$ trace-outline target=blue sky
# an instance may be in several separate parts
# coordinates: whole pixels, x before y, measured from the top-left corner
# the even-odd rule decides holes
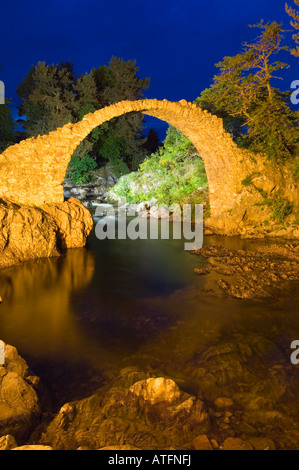
[[[28,72],[31,65],[43,60],[48,64],[71,60],[77,74],[89,72],[91,68],[108,63],[112,55],[126,59],[136,59],[140,77],[151,77],[151,85],[145,96],[151,98],[177,100],[184,98],[191,101],[200,95],[201,91],[210,85],[216,70],[214,64],[222,59],[223,55],[233,55],[241,51],[241,42],[252,40],[257,34],[257,30],[247,27],[261,20],[283,22],[286,29],[290,29],[289,20],[284,8],[285,0],[252,0],[248,1],[224,0],[153,0],[149,2],[138,0],[68,0],[60,1],[28,0],[24,2],[1,2],[1,31],[0,80],[4,81],[6,88],[6,96],[12,99],[15,107],[18,103],[16,87]],[[284,72],[284,82],[280,84],[283,89],[288,89],[292,80],[299,79],[297,60],[286,53],[285,59],[291,63],[290,69]],[[293,0],[289,0],[289,4],[293,5]]]

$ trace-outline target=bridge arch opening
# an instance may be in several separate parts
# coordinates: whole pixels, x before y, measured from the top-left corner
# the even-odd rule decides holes
[[[153,99],[132,101],[123,101],[86,115],[80,122],[74,124],[70,123],[48,134],[25,140],[5,150],[0,156],[0,169],[1,173],[0,194],[15,202],[38,206],[44,203],[55,203],[64,201],[63,189],[62,185],[69,162],[76,148],[89,134],[93,129],[114,118],[130,112],[139,112],[160,119],[175,127],[189,138],[198,151],[204,162],[209,185],[210,209],[213,217],[231,209],[235,203],[237,195],[242,189],[241,182],[249,173],[251,168],[243,164],[248,158],[246,151],[238,148],[228,133],[224,130],[222,120],[191,103],[182,100],[178,102],[161,101]]]

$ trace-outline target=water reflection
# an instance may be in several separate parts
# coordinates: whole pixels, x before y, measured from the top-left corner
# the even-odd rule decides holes
[[[16,346],[29,363],[36,374],[40,376],[61,404],[67,401],[89,395],[100,385],[117,376],[121,368],[128,366],[149,367],[173,378],[195,393],[199,392],[207,377],[205,370],[215,370],[214,374],[205,385],[206,393],[214,399],[214,393],[234,394],[237,382],[244,382],[243,370],[252,367],[258,383],[267,375],[269,387],[278,387],[278,381],[264,371],[282,365],[287,372],[284,377],[285,388],[293,393],[299,385],[295,375],[296,369],[289,362],[289,346],[294,339],[299,339],[298,292],[290,283],[277,299],[269,301],[242,301],[228,297],[214,282],[213,275],[197,276],[192,272],[195,267],[204,267],[207,260],[183,251],[183,241],[175,240],[98,240],[92,236],[87,249],[69,250],[65,256],[27,263],[21,266],[0,271],[0,295],[4,298],[0,309],[0,339]],[[221,237],[210,237],[204,242],[236,249],[253,247],[260,242]],[[205,359],[204,352],[212,347],[224,351],[228,344],[234,345],[226,359]],[[250,344],[264,345],[261,353],[255,346],[250,353]],[[237,364],[235,372],[229,372],[229,363]],[[244,343],[244,357],[237,357]],[[232,383],[222,383],[227,376],[232,378]],[[252,356],[252,363],[248,362],[247,350]],[[218,384],[218,375],[222,381]]]

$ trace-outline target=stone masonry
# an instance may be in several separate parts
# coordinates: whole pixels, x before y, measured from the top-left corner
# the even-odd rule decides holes
[[[265,216],[254,205],[261,195],[252,192],[252,188],[243,188],[241,181],[253,173],[265,175],[265,160],[260,156],[252,155],[249,151],[238,148],[229,134],[224,130],[222,120],[195,105],[184,100],[178,102],[160,101],[152,98],[136,101],[122,101],[87,115],[79,122],[74,124],[70,123],[48,134],[25,140],[6,149],[0,156],[0,198],[7,198],[14,203],[39,206],[45,203],[61,203],[64,199],[62,186],[69,161],[75,149],[94,128],[118,116],[132,112],[141,112],[163,120],[176,127],[190,139],[197,149],[204,161],[209,184],[210,208],[211,212],[210,225],[224,233],[229,231],[226,226],[237,228],[240,222],[254,223]],[[286,176],[269,170],[269,176],[263,176],[263,181],[259,181],[260,186],[279,187]],[[296,188],[293,198],[298,200],[298,192]]]

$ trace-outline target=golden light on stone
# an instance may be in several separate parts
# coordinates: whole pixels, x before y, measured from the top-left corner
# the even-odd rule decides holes
[[[269,217],[269,210],[257,206],[256,203],[261,201],[262,197],[260,193],[242,185],[242,181],[251,174],[262,175],[258,182],[259,187],[266,191],[275,187],[282,187],[290,201],[299,204],[299,195],[296,188],[286,188],[283,183],[288,175],[277,172],[265,165],[265,158],[238,147],[229,134],[224,129],[222,120],[184,99],[179,102],[160,101],[153,98],[135,101],[122,101],[86,115],[80,122],[74,124],[70,123],[46,135],[30,138],[8,148],[0,156],[0,170],[1,174],[0,197],[21,204],[40,206],[45,203],[62,203],[64,198],[62,185],[69,162],[74,151],[93,129],[114,118],[130,112],[140,112],[160,119],[175,127],[187,136],[197,149],[204,161],[209,185],[209,199],[211,216],[208,225],[221,233],[232,234],[240,233],[244,223],[260,224]]]

